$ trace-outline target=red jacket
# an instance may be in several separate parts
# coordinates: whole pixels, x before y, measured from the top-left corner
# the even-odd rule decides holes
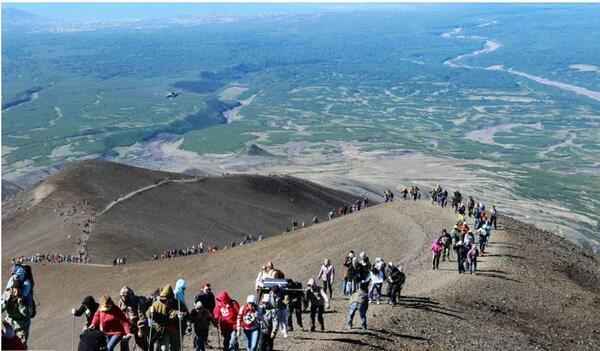
[[[241,329],[246,330],[254,330],[258,328],[257,312],[255,307],[251,304],[245,304],[241,309],[238,315],[237,320],[237,327],[239,331]]]
[[[125,335],[130,334],[130,329],[131,325],[130,323],[124,314],[117,306],[113,306],[110,310],[105,312],[98,310],[95,314],[93,318],[92,322],[90,326],[95,328],[103,332],[104,334],[109,336],[118,335],[124,336]]]
[[[237,318],[239,311],[239,305],[236,301],[232,300],[227,292],[223,291],[217,295],[216,300],[216,305],[213,312],[214,318],[217,322],[223,334],[230,332],[236,329]]]

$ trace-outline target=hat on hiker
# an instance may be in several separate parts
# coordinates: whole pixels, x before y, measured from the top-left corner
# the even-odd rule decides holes
[[[256,304],[256,296],[252,294],[250,295],[248,295],[247,298],[246,302],[249,304]]]
[[[159,294],[160,299],[166,299],[173,298],[174,295],[172,287],[170,285],[166,285],[160,292],[160,296]]]
[[[197,309],[199,309],[203,307],[202,303],[201,301],[197,301],[194,306]]]
[[[312,278],[310,278],[307,283],[307,286],[313,286],[315,284],[315,280]]]
[[[100,305],[99,309],[104,312],[109,311],[114,305],[114,304],[110,296],[106,295],[105,295],[100,298]]]

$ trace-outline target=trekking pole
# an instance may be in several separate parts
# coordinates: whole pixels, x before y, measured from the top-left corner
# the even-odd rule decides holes
[[[74,337],[75,339],[75,315],[72,315],[72,347],[72,351],[76,350],[75,349],[75,345],[74,347],[75,342]]]
[[[179,313],[178,317],[179,321],[179,331],[180,343],[179,341],[180,347],[180,351],[183,351],[183,332],[182,328],[181,307],[181,301],[178,299],[177,298],[178,304],[178,309]]]

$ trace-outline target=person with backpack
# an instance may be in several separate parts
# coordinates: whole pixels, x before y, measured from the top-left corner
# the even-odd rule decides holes
[[[26,347],[29,336],[29,330],[31,322],[31,310],[30,305],[28,305],[23,295],[22,282],[16,279],[11,282],[11,284],[3,297],[1,309],[3,315],[5,315],[5,319],[10,323],[16,335]]]
[[[388,283],[388,290],[387,292],[389,300],[388,304],[393,305],[397,305],[399,299],[401,295],[401,290],[406,278],[401,266],[396,266],[391,262],[389,262],[386,274]]]
[[[113,351],[123,338],[129,338],[131,336],[131,324],[123,312],[115,305],[110,297],[105,295],[101,297],[99,307],[93,318],[90,328],[99,330],[106,335],[107,341],[107,351]]]
[[[477,258],[479,255],[479,250],[477,246],[476,245],[472,245],[471,249],[467,252],[467,259],[468,269],[470,273],[471,274],[472,274],[476,271],[477,263]]]
[[[21,295],[25,303],[28,307],[30,316],[30,319],[34,318],[36,314],[36,306],[33,295],[34,283],[32,271],[31,266],[18,263],[13,266],[11,271],[11,275],[8,281],[7,286],[9,290],[15,280],[19,282],[20,290]],[[26,332],[29,336],[29,326]]]
[[[237,318],[237,328],[238,338],[241,337],[242,331],[245,335],[247,340],[247,351],[258,351],[258,344],[260,332],[260,325],[257,314],[257,303],[255,295],[249,295],[247,298],[247,302],[239,311]],[[287,321],[283,322],[287,324]]]
[[[27,347],[17,335],[15,331],[11,325],[8,321],[2,320],[1,343],[3,350],[27,350]]]
[[[214,309],[213,314],[215,320],[223,338],[223,350],[234,350],[237,343],[236,332],[235,332],[237,321],[237,316],[239,312],[239,303],[231,298],[227,291],[223,291],[216,296],[216,305]]]
[[[354,250],[350,250],[344,261],[343,266],[346,267],[346,273],[344,279],[343,292],[346,297],[352,294],[354,290],[353,287],[355,271],[356,271],[356,263],[354,266],[352,262],[355,258]]]
[[[348,314],[347,323],[347,329],[352,329],[354,317],[357,310],[359,314],[362,323],[362,327],[365,331],[367,328],[367,312],[369,303],[368,282],[363,282],[359,284],[359,289],[351,296]]]
[[[490,224],[493,225],[493,229],[496,230],[497,228],[497,210],[495,205],[493,205],[490,214]]]
[[[440,258],[443,250],[443,246],[440,239],[437,239],[433,241],[431,249],[432,250],[433,258],[432,262],[433,270],[439,270],[439,268]]]
[[[335,267],[331,264],[330,260],[326,258],[323,263],[317,276],[317,279],[321,279],[325,293],[329,293],[329,299],[332,299],[333,290],[333,286],[335,278]]]
[[[377,257],[373,266],[370,272],[369,278],[371,282],[371,286],[369,290],[369,303],[375,303],[380,304],[380,301],[382,293],[382,287],[385,280],[385,262],[381,258]],[[375,301],[375,292],[377,294],[377,298]]]
[[[90,326],[94,316],[99,306],[98,304],[92,296],[86,296],[82,301],[80,306],[76,310],[74,307],[71,312],[75,317],[80,317],[84,314],[86,319],[85,327],[87,328]]]
[[[458,274],[465,273],[465,265],[464,265],[466,258],[466,252],[467,254],[466,248],[463,242],[459,241],[455,244],[454,248],[457,256]]]
[[[274,351],[274,341],[279,327],[277,324],[277,319],[275,315],[275,311],[270,301],[271,300],[269,295],[264,295],[260,305],[258,306],[257,315],[260,324],[259,347],[259,351]]]
[[[211,313],[208,309],[204,307],[202,301],[199,300],[195,302],[194,308],[190,312],[188,320],[192,327],[195,335],[193,343],[195,351],[205,351],[208,340],[209,333],[209,329],[211,324],[216,325]]]
[[[198,302],[198,301],[202,302],[203,307],[205,308],[212,313],[216,304],[215,297],[215,296],[212,291],[210,283],[206,283],[203,287],[201,292],[194,297],[194,303]]]
[[[298,282],[288,279],[288,289],[287,293],[288,301],[288,331],[293,331],[293,318],[295,314],[297,324],[303,331],[304,329],[302,317],[302,307],[304,294],[302,288],[302,284]]]
[[[134,291],[125,285],[120,291],[120,297],[118,305],[119,307],[124,313],[131,325],[131,332],[134,336],[135,344],[143,350],[147,349],[147,335],[146,320],[144,314],[147,308],[147,304],[143,301],[143,297],[135,295]],[[129,351],[129,340],[123,339],[121,342],[121,351]]]
[[[283,337],[287,338],[288,336],[287,330],[288,314],[289,316],[286,298],[284,290],[280,286],[276,285],[272,287],[272,288],[269,294],[274,310],[275,309],[277,321],[277,325],[278,325]]]
[[[171,285],[167,285],[160,290],[158,299],[153,303],[146,313],[150,325],[149,338],[149,345],[151,350],[158,351],[163,348],[175,350],[178,329],[177,325],[179,321],[177,311],[177,305]]]
[[[325,308],[329,309],[329,301],[327,295],[320,286],[316,284],[314,279],[311,278],[307,283],[307,288],[305,292],[305,305],[310,307],[310,311],[311,325],[310,331],[313,332],[316,330],[315,325],[315,319],[317,319],[323,332],[325,329],[323,316]]]
[[[452,236],[446,231],[445,227],[442,231],[442,235],[440,239],[443,247],[442,257],[442,261],[446,261],[446,258],[449,262],[450,260],[450,255],[452,243]]]

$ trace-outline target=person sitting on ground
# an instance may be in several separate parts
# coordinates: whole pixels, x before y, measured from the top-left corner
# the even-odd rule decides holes
[[[333,290],[333,286],[335,278],[335,267],[331,264],[330,260],[326,258],[316,278],[321,280],[323,284],[323,288],[325,293],[329,293],[329,299],[332,299]]]
[[[208,340],[209,333],[209,329],[211,324],[215,325],[214,318],[213,320],[212,314],[208,309],[204,307],[202,301],[199,300],[195,302],[194,308],[190,312],[188,320],[192,327],[195,335],[193,343],[195,351],[205,351]]]
[[[305,301],[306,301],[305,305],[310,307],[311,329],[310,327],[311,332],[315,332],[315,317],[317,318],[321,328],[321,332],[325,330],[324,320],[323,316],[325,308],[329,309],[329,301],[327,295],[320,286],[317,285],[314,279],[311,278],[307,283],[307,288],[305,292]]]
[[[368,286],[368,282],[363,282],[359,284],[359,289],[351,295],[350,301],[347,322],[347,329],[352,329],[353,323],[354,318],[356,311],[359,311],[359,315],[361,319],[362,327],[365,331],[367,328],[367,313],[369,302]]]
[[[94,316],[90,327],[101,331],[107,336],[107,351],[113,351],[123,338],[128,338],[132,336],[131,331],[131,324],[121,309],[114,304],[110,296],[105,295],[101,297],[98,310]]]
[[[245,335],[247,340],[247,351],[257,351],[260,332],[260,325],[257,316],[257,303],[255,295],[248,295],[246,304],[241,307],[237,317],[237,328],[238,338],[240,338],[242,331]],[[287,324],[287,321],[283,322]]]
[[[75,317],[80,317],[84,314],[86,319],[85,327],[87,328],[90,326],[94,316],[99,306],[98,304],[92,296],[86,296],[81,303],[80,307],[76,309],[74,307],[71,312]]]
[[[213,312],[213,316],[222,335],[223,350],[230,350],[234,348],[237,343],[236,332],[237,318],[239,311],[239,303],[231,298],[227,291],[223,291],[216,296],[216,305]]]

